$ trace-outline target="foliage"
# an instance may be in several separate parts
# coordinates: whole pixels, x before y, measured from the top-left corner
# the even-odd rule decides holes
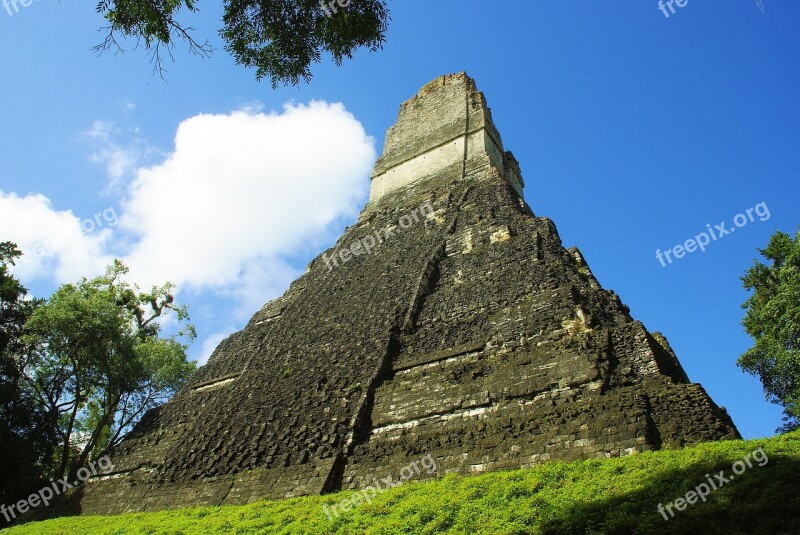
[[[382,47],[389,18],[386,0],[351,0],[343,7],[324,6],[320,0],[227,0],[224,4],[223,27],[220,31],[227,51],[232,54],[237,64],[256,69],[256,78],[270,77],[273,88],[280,84],[298,84],[301,79],[307,81],[311,79],[310,65],[320,61],[322,52],[329,52],[337,65],[352,57],[355,51],[363,46],[374,52]],[[171,58],[175,41],[182,41],[188,45],[190,53],[207,57],[214,49],[208,42],[200,43],[191,35],[194,29],[179,22],[177,17],[182,8],[191,13],[198,11],[196,0],[101,0],[96,8],[108,21],[105,40],[94,49],[99,51],[122,50],[116,35],[134,40],[150,52],[155,71],[163,75],[163,53]]]
[[[650,452],[621,458],[584,460],[568,464],[553,462],[528,469],[469,476],[448,475],[441,480],[423,483],[410,482],[377,495],[370,504],[364,503],[330,520],[324,513],[323,505],[331,506],[354,494],[348,492],[237,506],[210,507],[106,517],[65,518],[11,528],[8,535],[47,534],[74,535],[111,534],[204,534],[208,533],[271,534],[472,534],[499,535],[547,533],[626,533],[649,534],[674,533],[763,534],[800,532],[800,499],[794,491],[800,483],[800,431],[768,439],[707,443],[680,450]],[[699,501],[665,521],[657,509],[659,503],[667,505],[723,469],[730,476],[732,465],[761,446],[769,459],[763,467],[755,463],[727,484],[710,493],[705,503]]]
[[[28,290],[10,273],[10,268],[22,254],[13,242],[0,242],[0,352],[10,349],[17,345],[23,324],[28,311],[24,300]]]
[[[54,477],[73,477],[76,471],[90,460],[100,457],[120,441],[125,432],[137,422],[146,411],[166,401],[185,381],[196,366],[186,360],[186,346],[180,339],[192,340],[195,334],[185,307],[175,306],[170,283],[143,293],[122,279],[129,270],[117,260],[103,276],[60,287],[47,302],[36,309],[26,323],[24,340],[32,350],[32,357],[22,371],[22,380],[35,394],[39,404],[57,417],[56,431],[59,439],[58,464]],[[161,327],[156,320],[167,312],[175,313],[179,327],[176,335],[160,337]]]
[[[786,233],[776,232],[771,238],[767,248],[759,251],[770,264],[764,264],[756,260],[742,279],[744,287],[754,292],[743,306],[747,311],[743,324],[747,333],[755,339],[755,345],[741,356],[738,363],[743,370],[760,378],[768,400],[783,405],[785,413],[783,431],[787,431],[800,427],[800,230],[793,238]]]
[[[0,459],[15,461],[0,463],[0,503],[7,503],[22,494],[39,486],[47,471],[45,467],[49,461],[56,443],[51,415],[36,404],[30,389],[25,388],[21,380],[21,372],[30,356],[28,349],[22,341],[23,326],[40,301],[27,298],[27,291],[9,271],[21,254],[14,243],[3,241],[0,245]]]

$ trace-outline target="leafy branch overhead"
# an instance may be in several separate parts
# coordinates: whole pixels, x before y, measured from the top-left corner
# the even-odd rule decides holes
[[[318,0],[226,0],[224,4],[223,26],[219,32],[225,43],[225,50],[233,56],[237,64],[256,69],[256,79],[270,78],[274,89],[280,84],[296,85],[311,78],[311,65],[320,61],[323,52],[330,53],[335,63],[340,65],[362,47],[374,52],[382,48],[389,19],[387,0],[353,0],[332,3]],[[197,40],[194,36],[195,29],[179,21],[177,17],[182,10],[194,14],[198,13],[197,0],[100,0],[96,9],[108,22],[105,39],[94,48],[100,53],[111,50],[123,51],[122,41],[131,40],[148,50],[156,72],[163,77],[165,57],[174,60],[173,50],[177,42],[187,45],[191,54],[207,58],[214,50],[208,41]]]

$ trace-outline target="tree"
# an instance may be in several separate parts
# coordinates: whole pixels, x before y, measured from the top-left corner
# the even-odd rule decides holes
[[[743,370],[761,379],[767,399],[784,407],[784,424],[778,431],[788,431],[800,427],[800,229],[794,237],[779,231],[772,236],[766,249],[758,251],[772,264],[763,264],[756,259],[742,279],[745,288],[754,292],[743,306],[747,311],[743,324],[747,333],[755,339],[755,345],[740,357],[738,364]]]
[[[52,416],[36,404],[31,391],[26,388],[22,380],[22,370],[27,364],[30,353],[22,340],[23,326],[40,301],[27,299],[27,291],[10,272],[10,268],[21,254],[14,243],[0,241],[0,459],[15,461],[0,463],[0,503],[10,503],[39,486],[46,473],[46,468],[56,444]]]
[[[386,0],[227,0],[224,5],[223,27],[220,31],[227,51],[232,54],[237,64],[256,69],[256,78],[270,77],[274,89],[279,84],[299,84],[301,79],[307,82],[311,79],[310,65],[320,61],[322,52],[329,52],[338,66],[363,46],[374,52],[383,47],[389,18]],[[182,9],[194,14],[198,9],[196,0],[101,0],[96,8],[108,22],[105,40],[94,48],[99,52],[111,50],[122,51],[118,38],[131,39],[149,51],[156,72],[163,76],[164,53],[172,60],[175,41],[184,42],[192,53],[204,57],[212,54],[213,48],[208,42],[197,41],[192,34],[194,28],[182,24],[177,18]]]
[[[76,472],[90,460],[97,459],[114,447],[146,411],[164,402],[183,385],[195,368],[195,363],[187,361],[184,340],[191,341],[196,337],[185,307],[175,306],[170,283],[143,293],[121,279],[129,270],[119,261],[115,261],[103,276],[60,287],[47,302],[36,309],[26,323],[24,340],[33,348],[34,357],[24,371],[24,381],[36,395],[38,403],[57,418],[56,432],[59,440],[54,477],[74,477]],[[171,337],[160,337],[161,327],[156,320],[169,311],[177,317],[178,330]]]

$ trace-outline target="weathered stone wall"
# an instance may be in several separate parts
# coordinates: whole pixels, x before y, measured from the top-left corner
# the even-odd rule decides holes
[[[398,121],[386,134],[383,153],[376,164],[373,174],[369,203],[375,204],[385,195],[403,187],[435,177],[442,179],[455,179],[464,178],[469,167],[489,163],[502,171],[504,167],[504,158],[501,138],[494,125],[484,95],[478,91],[473,80],[464,73],[440,77],[424,86],[416,96],[402,104]],[[517,191],[521,194],[521,184]]]
[[[376,391],[369,434],[356,447],[345,472],[344,487],[357,488],[367,485],[375,472],[393,474],[425,452],[436,457],[440,472],[473,472],[531,465],[545,460],[618,455],[699,440],[738,436],[728,416],[711,402],[699,385],[691,385],[664,338],[650,335],[641,323],[633,320],[616,295],[599,287],[579,252],[564,250],[551,221],[534,217],[516,201],[514,191],[483,177],[473,185],[455,185],[449,190],[462,201],[445,212],[458,212],[457,221],[446,238],[414,325],[401,334],[392,372]]]
[[[535,216],[519,195],[523,180],[513,156],[503,151],[483,98],[464,74],[437,79],[403,107],[397,125],[387,135],[386,152],[376,166],[375,178],[468,132],[482,136],[458,161],[443,161],[440,172],[379,192],[331,250],[314,260],[283,297],[267,304],[244,329],[222,342],[209,361],[168,404],[148,414],[114,454],[115,474],[84,485],[83,512],[96,514],[227,503],[319,493],[369,484],[374,476],[396,475],[402,467],[428,453],[437,460],[436,478],[447,472],[472,472],[529,466],[546,460],[618,455],[693,442],[739,436],[730,419],[699,386],[691,384],[665,339],[633,319],[616,294],[602,289],[577,249],[565,249],[551,220]],[[369,254],[355,245],[377,235],[385,239]],[[467,129],[466,117],[481,129]],[[426,202],[433,210],[418,210]]]

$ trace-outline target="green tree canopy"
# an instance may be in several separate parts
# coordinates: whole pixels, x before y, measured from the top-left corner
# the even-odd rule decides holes
[[[145,293],[121,279],[129,270],[116,260],[103,276],[60,287],[47,302],[37,308],[26,323],[24,340],[32,348],[34,357],[23,370],[24,382],[35,392],[38,401],[48,412],[57,416],[58,450],[55,477],[70,477],[89,460],[100,457],[121,440],[125,432],[135,424],[147,410],[164,402],[183,384],[195,368],[195,363],[186,361],[186,342],[196,337],[185,307],[175,306],[169,283]],[[158,319],[168,311],[176,315],[178,328],[172,336],[162,337]]]
[[[239,64],[256,69],[256,79],[270,77],[273,88],[280,84],[297,84],[311,79],[310,65],[320,61],[322,52],[329,52],[337,65],[352,57],[356,50],[363,47],[375,52],[383,46],[389,17],[385,0],[227,0],[224,4],[223,26],[219,33],[225,42],[225,48]],[[108,21],[105,40],[95,48],[99,51],[123,50],[118,38],[134,40],[150,52],[155,71],[162,75],[164,54],[171,58],[175,42],[184,42],[192,53],[205,57],[213,51],[209,44],[195,39],[192,28],[177,20],[180,12],[196,13],[198,9],[196,0],[101,0],[96,8]]]
[[[0,503],[9,503],[40,486],[41,481],[45,476],[57,439],[54,432],[54,417],[36,402],[34,392],[23,382],[23,371],[31,358],[29,350],[22,340],[24,325],[40,301],[27,298],[27,290],[9,271],[21,253],[12,242],[0,242],[0,456],[5,462],[0,463]]]
[[[0,353],[8,349],[14,349],[18,347],[22,326],[30,311],[33,303],[24,301],[28,291],[10,272],[10,267],[15,265],[15,260],[22,254],[13,242],[0,242]]]
[[[771,238],[767,248],[759,251],[769,263],[765,264],[756,260],[742,279],[744,287],[754,292],[743,306],[747,311],[743,324],[747,333],[755,339],[755,345],[740,357],[738,364],[744,371],[757,376],[761,379],[767,399],[784,407],[786,424],[778,431],[787,431],[800,427],[800,229],[793,238],[788,234],[778,231]]]

